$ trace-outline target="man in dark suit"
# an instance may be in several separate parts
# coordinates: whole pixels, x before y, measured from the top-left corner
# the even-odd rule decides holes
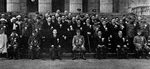
[[[106,40],[103,36],[102,38],[102,33],[103,32],[99,31],[98,32],[97,38],[95,38],[97,48],[96,46],[96,58],[101,59],[102,58],[106,58],[106,43],[107,45]]]
[[[119,30],[118,35],[116,39],[117,41],[116,42],[117,48],[116,46],[117,57],[120,58],[127,58],[127,52],[128,48],[127,47],[126,39],[127,38],[123,37],[123,34],[121,30],[120,32]]]
[[[52,60],[58,59],[62,60],[61,55],[62,54],[61,49],[61,44],[60,46],[61,41],[60,36],[58,34],[56,29],[54,29],[53,32],[51,39],[51,44],[50,51]]]

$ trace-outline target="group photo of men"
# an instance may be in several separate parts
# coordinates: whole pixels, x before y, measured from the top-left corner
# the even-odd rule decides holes
[[[10,59],[22,59],[26,58],[33,59],[39,59],[44,58],[46,54],[47,55],[49,55],[45,57],[51,58],[53,60],[58,59],[62,60],[63,53],[72,53],[72,60],[79,58],[86,60],[86,56],[85,58],[86,53],[92,53],[96,54],[92,57],[98,59],[103,59],[107,58],[108,53],[115,53],[117,57],[115,58],[128,58],[129,54],[131,53],[135,54],[135,58],[148,58],[150,49],[149,47],[149,43],[150,37],[149,38],[150,27],[149,23],[148,23],[144,17],[145,16],[138,16],[134,14],[127,14],[120,16],[103,16],[96,14],[74,14],[67,11],[63,12],[65,13],[60,13],[60,10],[58,10],[53,14],[52,15],[49,11],[45,14],[35,13],[34,15],[20,14],[15,15],[6,13],[1,14],[0,23],[0,56],[3,57]]]

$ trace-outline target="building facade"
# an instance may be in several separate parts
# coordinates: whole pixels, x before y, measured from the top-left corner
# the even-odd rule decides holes
[[[0,12],[37,12],[37,11],[41,13],[44,13],[48,11],[53,12],[54,12],[58,9],[62,12],[66,10],[73,13],[83,12],[86,13],[90,13],[94,12],[99,13],[123,13],[134,12],[142,15],[143,14],[149,14],[149,7],[150,1],[148,0],[0,0]],[[142,7],[145,6],[143,12],[143,8],[140,7]]]

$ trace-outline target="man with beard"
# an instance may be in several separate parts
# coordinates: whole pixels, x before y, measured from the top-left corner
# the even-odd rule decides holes
[[[8,42],[7,38],[7,34],[6,36],[4,28],[0,28],[0,56],[4,55],[5,56],[6,56],[7,50],[7,40]]]
[[[61,53],[61,48],[60,41],[61,43],[60,36],[58,34],[56,29],[54,29],[52,33],[53,33],[51,39],[51,44],[50,51],[52,60],[58,59],[62,60],[61,56],[62,52]]]

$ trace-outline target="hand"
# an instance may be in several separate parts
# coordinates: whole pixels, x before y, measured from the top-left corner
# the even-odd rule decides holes
[[[83,44],[81,47],[84,48]]]
[[[8,48],[11,47],[10,43],[9,45],[8,43]]]
[[[112,38],[112,35],[110,35],[110,38]]]
[[[100,47],[100,45],[97,46]]]
[[[27,29],[27,27],[24,28]]]
[[[120,45],[118,45],[116,46],[120,48]]]
[[[65,35],[64,37],[65,41],[67,38]]]
[[[51,45],[51,47],[54,47],[54,45]]]
[[[88,35],[92,34],[90,33],[92,32],[87,32]]]
[[[73,45],[73,49],[74,48],[77,46]]]
[[[44,39],[46,37],[44,36],[41,38]]]
[[[61,48],[60,44],[58,47]]]
[[[125,44],[124,47],[127,47]]]
[[[6,28],[6,26],[3,27]]]

